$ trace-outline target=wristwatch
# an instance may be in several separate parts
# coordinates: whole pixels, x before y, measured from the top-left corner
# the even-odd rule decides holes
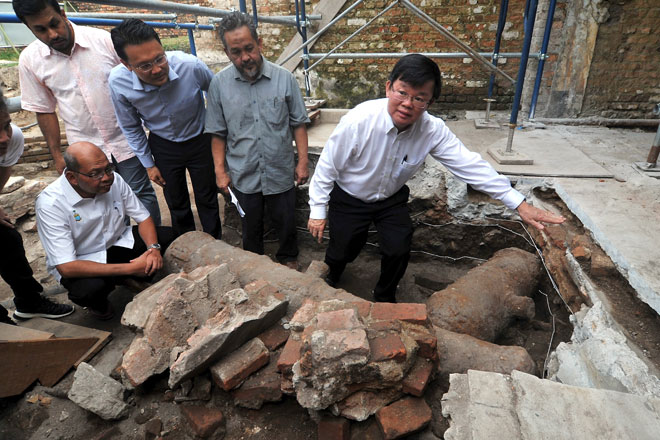
[[[147,249],[155,249],[160,251],[161,249],[161,245],[158,243],[153,243],[155,244],[151,244]]]

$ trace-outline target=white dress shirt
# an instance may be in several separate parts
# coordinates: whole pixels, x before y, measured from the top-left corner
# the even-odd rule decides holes
[[[106,250],[112,246],[132,248],[134,244],[131,226],[127,226],[123,221],[127,214],[139,224],[150,216],[148,212],[119,174],[115,173],[113,184],[109,192],[90,198],[83,198],[74,189],[63,174],[43,191],[36,200],[36,211],[38,234],[46,253],[48,270],[58,281],[62,278],[55,266],[77,260],[86,260],[101,263],[107,263]]]
[[[8,149],[4,154],[0,154],[0,167],[9,167],[15,165],[21,156],[24,150],[24,136],[19,127],[11,123],[12,135],[8,143]]]
[[[462,181],[504,203],[507,207],[514,209],[524,200],[524,196],[511,187],[509,180],[495,171],[478,153],[472,152],[453,134],[441,119],[424,112],[414,124],[399,134],[387,110],[387,98],[363,102],[343,116],[324,147],[310,184],[309,195],[310,219],[325,219],[327,206],[334,183],[350,195],[365,202],[374,202],[386,199],[396,193],[422,165],[428,153]]]

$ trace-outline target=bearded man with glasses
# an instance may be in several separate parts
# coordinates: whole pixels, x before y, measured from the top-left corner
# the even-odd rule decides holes
[[[71,301],[87,309],[96,318],[104,320],[113,318],[113,309],[107,298],[117,284],[125,283],[128,278],[150,279],[163,264],[162,254],[174,238],[173,228],[156,226],[153,219],[121,176],[115,172],[115,166],[109,162],[102,150],[89,142],[79,142],[71,145],[63,155],[66,167],[63,174],[46,188],[38,197],[35,205],[39,237],[46,253],[48,271],[67,289]],[[126,216],[133,218],[138,226],[127,226],[124,220]]]
[[[111,35],[115,49],[121,60],[121,64],[112,69],[108,80],[112,101],[120,127],[139,160],[146,169],[151,180],[162,187],[170,211],[173,228],[178,235],[195,230],[195,225],[186,178],[186,169],[189,173],[202,229],[217,239],[221,239],[221,226],[210,139],[210,135],[204,133],[205,108],[202,92],[209,89],[213,74],[207,66],[195,56],[178,51],[165,52],[156,31],[139,19],[128,19],[112,30]],[[142,124],[149,130],[148,138]]]
[[[357,106],[343,117],[326,144],[311,180],[309,193],[310,215],[307,228],[320,243],[327,224],[330,231],[330,242],[324,259],[330,270],[325,282],[335,288],[347,264],[355,259],[366,243],[369,226],[373,221],[378,232],[381,257],[381,274],[374,290],[375,301],[396,302],[397,285],[404,274],[409,260],[413,228],[407,205],[409,190],[405,184],[422,165],[429,154],[460,179],[503,203],[511,209],[517,209],[523,221],[543,230],[541,222],[562,223],[564,218],[526,204],[523,195],[511,187],[509,180],[495,171],[479,154],[469,151],[447,127],[442,120],[427,113],[426,109],[439,97],[441,82],[440,69],[431,59],[418,54],[412,54],[404,57],[396,63],[385,86],[387,98],[368,101]]]

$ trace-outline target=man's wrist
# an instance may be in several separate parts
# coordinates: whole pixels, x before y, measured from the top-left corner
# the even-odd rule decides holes
[[[161,245],[158,243],[153,243],[147,247],[147,250],[156,250],[160,252],[161,250]]]

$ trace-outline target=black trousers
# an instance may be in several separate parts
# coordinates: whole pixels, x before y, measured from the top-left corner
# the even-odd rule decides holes
[[[173,142],[150,133],[148,142],[156,164],[165,180],[164,193],[167,204],[171,214],[172,226],[178,235],[195,230],[194,219],[190,203],[189,193],[186,180],[186,170],[189,171],[199,218],[204,232],[208,233],[217,239],[221,238],[221,225],[213,161],[210,142],[210,135],[202,134],[183,142]]]
[[[10,286],[14,294],[14,302],[17,307],[28,308],[33,302],[38,301],[43,288],[38,281],[34,279],[32,270],[26,258],[22,238],[18,231],[15,229],[0,225],[0,241],[2,248],[0,255],[0,275],[5,282]],[[7,316],[7,311],[4,307],[0,306],[0,318]]]
[[[86,277],[82,278],[63,278],[59,281],[68,291],[68,296],[71,301],[83,307],[88,307],[95,310],[105,310],[107,306],[107,296],[113,291],[117,284],[121,284],[127,277]],[[138,226],[133,226],[132,231],[135,241],[132,249],[117,246],[113,246],[107,249],[107,264],[127,263],[143,254],[146,250],[146,246],[138,232]],[[158,242],[161,246],[161,254],[163,254],[172,241],[176,238],[173,228],[160,226],[156,227]]]
[[[413,229],[407,205],[410,189],[404,185],[397,193],[382,201],[367,203],[351,196],[335,184],[330,196],[328,218],[330,241],[326,253],[325,261],[330,268],[330,278],[337,282],[347,263],[354,261],[366,243],[369,227],[373,222],[377,230],[381,257],[381,273],[374,290],[375,301],[394,302],[398,283],[405,273],[409,260]]]
[[[279,242],[279,248],[276,254],[276,258],[280,263],[284,263],[296,260],[298,255],[297,235],[295,221],[295,187],[282,193],[273,195],[263,195],[263,193],[246,194],[239,191],[234,188],[232,189],[245,213],[242,219],[242,227],[243,249],[262,255],[264,254],[263,234],[264,208],[267,206],[271,221],[276,230]]]

